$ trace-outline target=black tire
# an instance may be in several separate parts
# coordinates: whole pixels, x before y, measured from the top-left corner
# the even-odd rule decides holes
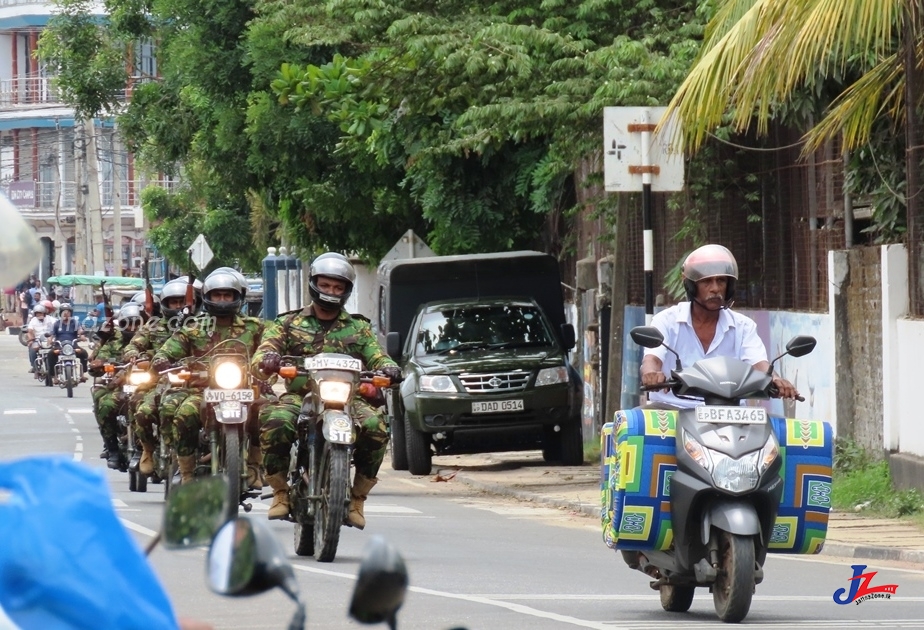
[[[173,450],[163,447],[166,459],[166,463],[164,469],[164,499],[166,501],[170,494],[174,482],[174,478],[177,472],[177,464],[175,459]]]
[[[295,553],[300,556],[312,556],[314,553],[314,529],[313,524],[303,524],[296,522],[294,529],[294,545]]]
[[[691,586],[671,585],[665,584],[660,586],[659,592],[661,605],[664,610],[670,612],[687,612],[691,606],[693,601],[695,591],[695,587]]]
[[[743,620],[748,613],[755,586],[754,576],[755,572],[755,554],[753,538],[733,534],[719,530],[714,531],[718,537],[719,559],[718,575],[713,588],[713,599],[716,612],[720,620],[727,623],[737,623]]]
[[[408,463],[408,470],[413,475],[430,475],[432,468],[432,452],[430,444],[430,435],[418,430],[412,426],[406,414],[404,414],[405,439]]]
[[[318,469],[318,493],[321,498],[317,505],[314,524],[315,552],[316,559],[320,562],[330,562],[334,560],[339,542],[340,530],[347,516],[347,509],[350,499],[350,483],[349,479],[350,461],[348,448],[342,445],[328,445],[329,448],[322,449],[321,459]]]
[[[24,346],[28,346],[29,343],[28,338],[28,332],[26,328],[22,327],[19,334],[18,338],[20,343]]]
[[[45,379],[45,383],[46,387],[49,387],[53,386],[53,381],[52,374],[51,370],[48,369],[48,366],[46,362]]]
[[[232,520],[238,517],[241,493],[241,451],[239,431],[239,425],[222,425],[223,442],[221,446],[222,450],[220,461],[223,461],[223,467],[228,483],[228,505],[227,520]]]
[[[147,491],[147,476],[144,475],[137,471],[129,473],[137,477],[137,491],[143,493]]]
[[[390,442],[391,464],[392,469],[396,471],[405,471],[409,469],[407,449],[406,433],[403,413],[398,412],[397,416],[393,418],[390,424],[391,433]]]
[[[70,365],[64,365],[64,377],[66,385],[67,395],[68,398],[73,398],[73,367]]]
[[[129,476],[129,488],[130,492],[138,492],[138,477],[135,472],[129,471],[128,478]]]

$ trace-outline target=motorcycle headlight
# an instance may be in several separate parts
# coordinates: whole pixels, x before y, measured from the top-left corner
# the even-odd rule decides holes
[[[446,375],[426,375],[421,377],[420,382],[420,390],[426,392],[435,392],[442,393],[457,392],[458,390],[450,377]]]
[[[542,386],[568,382],[568,373],[566,368],[562,366],[558,367],[541,369],[537,376],[535,386]]]
[[[222,389],[235,389],[241,386],[244,379],[243,371],[238,364],[230,361],[224,361],[215,366],[213,373],[213,379],[216,385]]]
[[[72,345],[66,344],[62,346],[62,354],[66,356],[74,355],[75,351]]]
[[[736,459],[731,458],[726,455],[713,451],[712,455],[715,460],[715,468],[712,475],[715,485],[730,492],[737,493],[749,491],[756,487],[759,479],[758,462],[763,450],[753,452]]]
[[[345,404],[350,398],[353,383],[331,380],[320,381],[319,388],[319,394],[321,399],[326,403]]]
[[[146,371],[134,371],[129,374],[128,378],[128,382],[133,385],[139,385],[148,383],[152,380],[152,375]]]

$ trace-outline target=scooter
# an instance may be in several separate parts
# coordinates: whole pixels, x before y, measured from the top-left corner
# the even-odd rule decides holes
[[[635,327],[630,334],[635,343],[651,349],[663,345],[678,358],[670,379],[659,385],[641,388],[646,392],[668,388],[678,397],[701,397],[703,405],[676,411],[676,470],[670,480],[669,490],[673,543],[668,550],[623,550],[623,557],[630,566],[654,578],[651,587],[659,592],[663,609],[682,613],[690,608],[696,587],[709,587],[719,619],[725,622],[739,622],[748,614],[755,586],[763,580],[763,568],[783,490],[779,444],[763,407],[741,405],[743,401],[779,395],[772,383],[773,365],[787,354],[797,358],[812,352],[817,341],[811,336],[795,336],[786,346],[787,352],[773,360],[767,373],[757,371],[748,363],[732,358],[718,357],[701,360],[690,366],[682,366],[677,352],[665,345],[661,332],[655,327]]]

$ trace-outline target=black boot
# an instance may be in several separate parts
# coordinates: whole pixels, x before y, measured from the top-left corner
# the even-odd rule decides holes
[[[107,445],[108,447],[107,466],[111,469],[119,470],[121,466],[121,461],[122,457],[119,445],[118,438],[112,438]]]
[[[104,447],[99,456],[100,458],[104,459],[108,459],[109,454],[109,450],[107,445],[104,444]]]

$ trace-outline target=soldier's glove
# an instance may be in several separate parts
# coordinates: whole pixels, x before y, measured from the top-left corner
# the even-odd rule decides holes
[[[394,383],[399,383],[402,379],[402,372],[400,367],[396,366],[387,366],[383,368],[382,367],[381,372],[390,379]]]
[[[159,358],[151,362],[151,369],[155,372],[159,373],[171,368],[171,362],[167,359],[163,358]]]
[[[278,353],[270,351],[264,354],[259,363],[259,368],[263,373],[268,375],[277,373],[281,365],[282,358]]]

